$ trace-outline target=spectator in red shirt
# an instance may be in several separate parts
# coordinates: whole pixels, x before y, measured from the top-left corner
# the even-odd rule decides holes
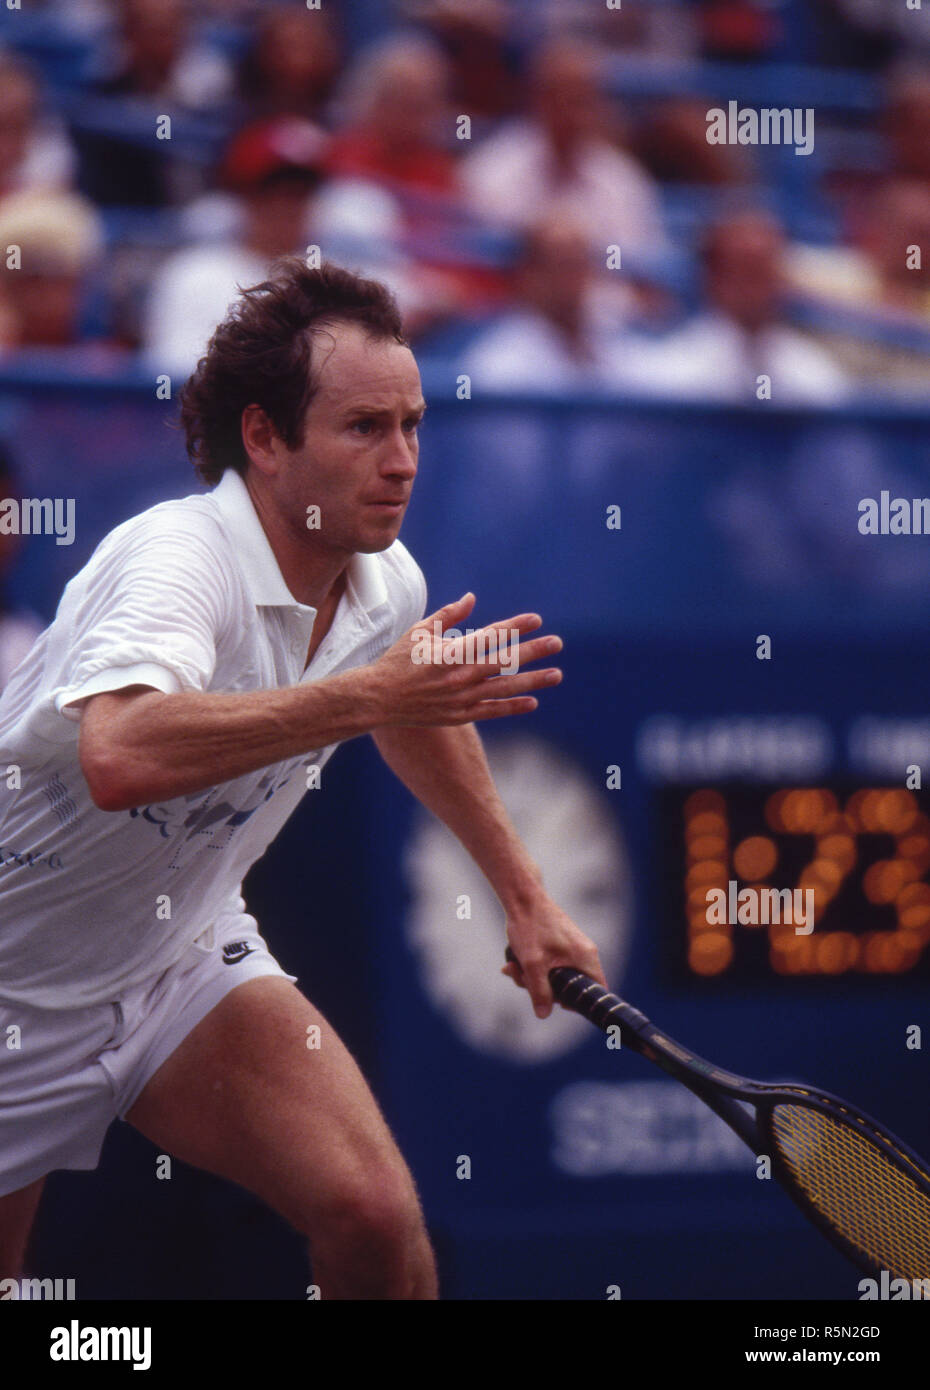
[[[334,136],[327,167],[337,183],[375,185],[395,197],[403,219],[404,250],[416,264],[410,277],[418,307],[406,325],[414,335],[467,311],[481,311],[496,304],[504,293],[503,275],[461,254],[462,238],[478,224],[463,200],[458,174],[454,113],[450,103],[450,66],[440,47],[425,35],[411,34],[396,36],[368,50],[347,75],[341,99],[341,127]]]
[[[343,96],[344,122],[335,137],[328,166],[334,175],[366,178],[386,185],[397,194],[415,192],[457,196],[458,188],[455,159],[452,150],[454,131],[448,105],[449,65],[437,44],[422,36],[408,35],[390,39],[368,50],[347,74]]]

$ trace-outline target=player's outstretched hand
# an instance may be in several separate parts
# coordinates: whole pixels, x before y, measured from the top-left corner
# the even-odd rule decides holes
[[[527,641],[520,640],[543,625],[540,615],[527,612],[454,637],[441,635],[464,621],[474,608],[475,596],[471,593],[423,618],[367,669],[366,691],[374,703],[376,726],[457,725],[531,712],[539,703],[531,692],[559,684],[562,671],[552,667],[530,672],[520,669],[530,663],[556,654],[564,645],[558,636],[537,637]]]

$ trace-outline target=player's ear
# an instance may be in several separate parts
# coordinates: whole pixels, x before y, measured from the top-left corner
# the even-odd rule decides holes
[[[271,474],[277,471],[279,464],[279,453],[281,442],[272,422],[262,407],[253,403],[243,409],[241,420],[241,435],[243,447],[251,463],[262,472]]]

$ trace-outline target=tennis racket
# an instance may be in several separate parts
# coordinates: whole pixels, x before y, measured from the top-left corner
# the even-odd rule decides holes
[[[606,1031],[618,1027],[621,1044],[653,1062],[694,1093],[727,1124],[757,1156],[768,1155],[773,1174],[803,1212],[846,1257],[871,1276],[887,1270],[891,1277],[913,1280],[930,1278],[930,1165],[882,1125],[846,1101],[820,1089],[804,1085],[760,1083],[726,1071],[701,1058],[669,1037],[634,1007],[572,967],[559,967],[549,972],[554,999]],[[508,946],[507,960],[520,964]]]

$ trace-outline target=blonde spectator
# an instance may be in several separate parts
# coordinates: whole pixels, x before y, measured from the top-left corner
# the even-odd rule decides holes
[[[80,319],[87,278],[99,262],[104,245],[101,220],[92,205],[78,194],[29,191],[10,195],[0,201],[0,246],[19,248],[19,264],[11,265],[8,257],[0,273],[0,322],[5,324],[7,348],[54,348],[75,345],[80,339]]]

